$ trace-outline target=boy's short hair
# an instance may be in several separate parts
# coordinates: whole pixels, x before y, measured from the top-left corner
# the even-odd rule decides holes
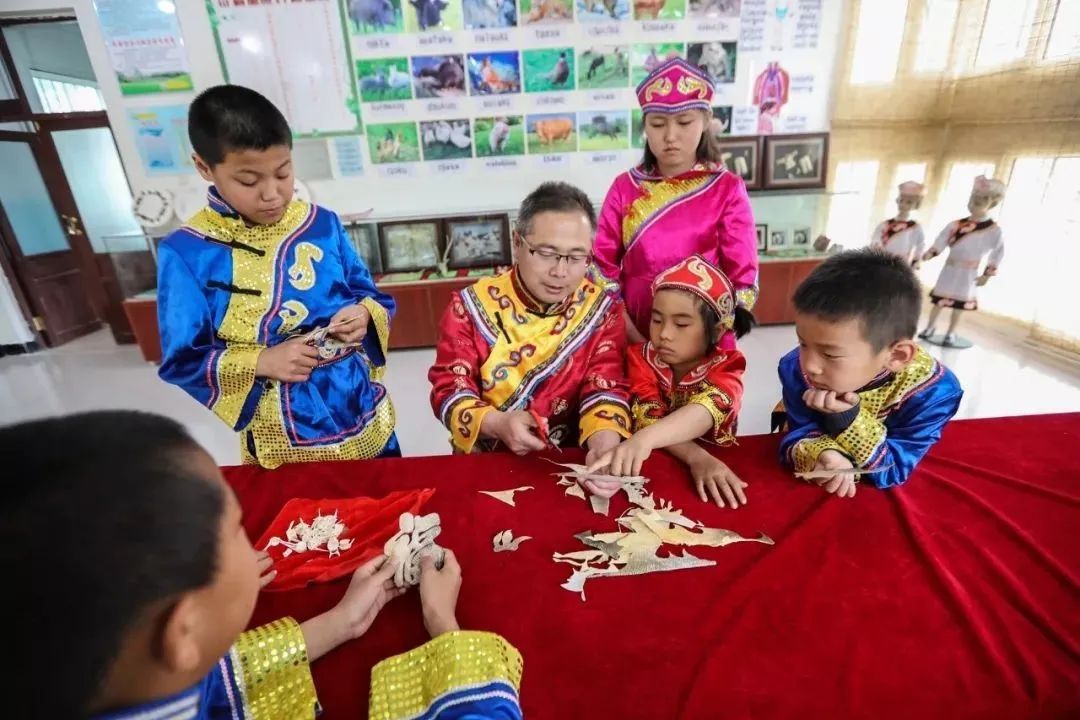
[[[921,309],[921,284],[906,260],[875,249],[865,248],[838,253],[830,257],[814,270],[796,289],[793,300],[796,311],[832,321],[859,319],[863,335],[877,353],[897,341],[914,338]]]
[[[262,150],[279,145],[292,146],[292,134],[287,120],[274,104],[258,92],[243,86],[226,84],[213,87],[203,92],[191,103],[188,114],[188,131],[192,148],[211,167],[221,163],[230,150]]]
[[[192,470],[192,456],[201,449],[178,423],[156,415],[129,411],[83,413],[0,428],[0,455],[8,466],[0,522],[0,567],[11,574],[6,591],[20,657],[17,673],[27,673],[11,700],[26,704],[26,712],[13,712],[12,717],[74,718],[88,715],[121,648],[124,635],[158,605],[212,582],[217,566],[219,528],[225,500],[223,489]]]
[[[519,209],[516,224],[517,231],[522,235],[527,235],[531,232],[533,219],[542,212],[570,212],[579,211],[585,214],[589,221],[591,229],[595,231],[597,226],[597,218],[595,208],[585,192],[573,185],[563,182],[545,182],[539,186],[524,199]]]

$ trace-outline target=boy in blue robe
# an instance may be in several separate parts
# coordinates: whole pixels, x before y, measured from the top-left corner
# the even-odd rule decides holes
[[[956,376],[913,341],[921,307],[921,287],[912,269],[902,260],[872,249],[841,252],[824,261],[797,289],[793,298],[799,347],[782,357],[779,366],[787,431],[781,442],[780,460],[797,472],[836,471],[834,476],[820,480],[822,487],[841,497],[854,497],[859,475],[882,489],[905,483],[920,460],[940,437],[944,425],[956,414],[963,393]]]
[[[209,182],[208,205],[165,239],[158,252],[158,311],[163,353],[159,375],[205,405],[240,434],[243,461],[271,468],[290,462],[367,458],[400,454],[394,430],[395,412],[382,383],[393,299],[378,290],[334,212],[293,197],[292,135],[286,120],[274,105],[254,90],[223,84],[198,95],[189,109],[189,132],[196,169]]]
[[[334,608],[301,622],[288,617],[246,632],[261,584],[258,558],[241,524],[241,507],[213,461],[175,421],[141,412],[111,411],[40,420],[0,429],[0,452],[20,482],[11,486],[0,509],[0,525],[6,537],[0,556],[10,587],[11,646],[18,657],[9,667],[5,717],[116,720],[306,720],[315,717],[319,707],[309,665],[341,644],[362,638],[385,605],[401,593],[392,583],[393,567],[380,557],[357,569]],[[382,662],[372,670],[370,713],[372,718],[424,717],[515,720],[521,717],[518,694],[522,668],[519,652],[497,634],[459,630],[455,610],[462,576],[456,558],[449,550],[441,570],[428,560],[421,567],[420,592],[424,623],[432,639],[418,649]]]

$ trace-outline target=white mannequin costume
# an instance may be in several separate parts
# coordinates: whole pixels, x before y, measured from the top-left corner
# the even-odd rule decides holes
[[[919,337],[926,339],[931,337],[940,309],[946,307],[954,308],[948,331],[942,344],[947,347],[956,343],[956,331],[961,311],[978,309],[976,287],[984,285],[996,274],[1004,255],[1003,231],[987,213],[1004,198],[1005,186],[1001,181],[980,176],[975,181],[968,205],[970,216],[949,223],[941,232],[933,245],[923,256],[923,260],[930,260],[949,248],[949,253],[946,262],[930,295],[933,306],[927,327]],[[987,262],[980,276],[979,269],[985,257]]]
[[[918,209],[925,194],[925,188],[922,184],[910,181],[900,184],[897,200],[898,212],[896,216],[877,224],[870,242],[870,247],[879,248],[890,254],[904,259],[911,264],[917,267],[924,252],[925,238],[923,227],[910,217],[913,209]]]

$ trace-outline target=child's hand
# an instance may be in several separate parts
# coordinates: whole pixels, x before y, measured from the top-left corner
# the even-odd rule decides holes
[[[624,476],[639,475],[643,464],[651,454],[653,448],[638,434],[621,443],[589,464],[588,471],[593,473],[607,467],[607,473],[617,476]]]
[[[510,450],[518,455],[524,455],[530,452],[544,450],[547,446],[532,430],[538,426],[535,419],[528,411],[519,411],[508,412],[494,411],[488,413],[482,421],[481,428],[484,433],[499,440]]]
[[[318,348],[308,345],[301,337],[277,344],[262,351],[257,357],[255,375],[284,382],[304,382],[309,379],[312,371],[318,364],[319,356]]]
[[[586,465],[591,467],[593,463],[603,457],[622,442],[621,436],[616,432],[612,430],[600,430],[590,435],[586,443],[588,450],[585,461]]]
[[[710,455],[706,458],[694,462],[688,467],[695,484],[698,495],[703,502],[707,502],[710,496],[720,508],[726,507],[721,495],[727,500],[727,507],[735,509],[748,503],[743,489],[749,485],[740,479],[726,464]]]
[[[404,588],[396,588],[393,583],[394,568],[385,556],[380,555],[361,566],[354,573],[348,588],[340,602],[330,611],[339,621],[346,639],[354,639],[364,634],[370,627],[385,604],[405,592]]]
[[[818,484],[831,494],[835,494],[839,497],[854,497],[857,489],[855,478],[856,473],[839,473],[833,477],[819,480]],[[850,469],[854,470],[854,466],[851,460],[835,450],[825,450],[818,457],[814,470],[833,470]]]
[[[371,316],[367,308],[360,304],[352,304],[342,308],[331,318],[329,326],[333,328],[328,333],[341,342],[347,344],[358,343],[366,336]],[[345,323],[336,327],[340,323]]]
[[[811,388],[803,393],[803,402],[809,409],[824,413],[838,413],[847,411],[859,403],[859,397],[855,392],[850,392],[839,395],[834,391]]]
[[[277,574],[277,571],[271,569],[273,560],[267,551],[261,551],[256,554],[260,589],[265,588],[269,583],[273,581]]]
[[[421,561],[420,593],[425,626],[432,638],[447,632],[459,630],[455,612],[462,579],[461,569],[454,552],[446,550],[442,569],[437,569],[431,557],[424,556]]]

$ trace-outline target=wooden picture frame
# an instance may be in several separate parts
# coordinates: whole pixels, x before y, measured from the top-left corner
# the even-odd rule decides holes
[[[373,276],[383,272],[382,258],[377,223],[371,222],[367,223],[354,223],[345,225],[345,229],[355,250],[360,258]]]
[[[767,224],[756,224],[757,244],[757,253],[766,253],[768,249],[768,228]]]
[[[829,137],[828,133],[811,133],[806,134],[766,136],[765,141],[764,164],[764,188],[769,189],[816,189],[825,187],[828,162],[828,149]]]
[[[444,222],[444,246],[447,259],[447,266],[452,269],[505,266],[512,264],[509,217],[506,213],[475,216],[447,218]]]
[[[760,136],[746,136],[742,137],[724,137],[718,141],[721,157],[721,163],[731,172],[742,178],[747,189],[759,189],[763,188],[761,169],[761,146],[762,140]]]
[[[420,271],[437,267],[441,256],[442,221],[438,219],[421,219],[379,223],[378,228],[383,272],[390,273]]]

